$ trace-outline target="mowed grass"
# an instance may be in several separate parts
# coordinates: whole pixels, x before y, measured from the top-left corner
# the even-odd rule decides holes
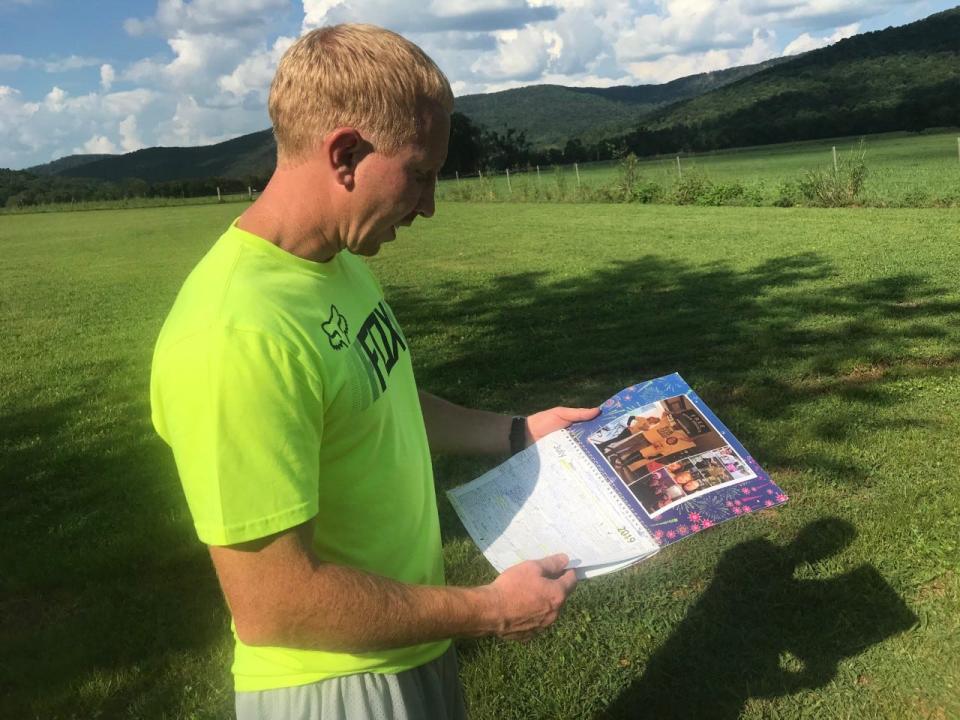
[[[705,153],[682,153],[679,172],[687,177],[700,175],[716,183],[740,183],[761,199],[757,204],[773,204],[781,185],[798,181],[811,171],[833,169],[832,148],[836,146],[839,160],[859,154],[862,147],[868,172],[861,203],[872,206],[922,206],[931,204],[956,205],[960,200],[960,155],[958,151],[959,129],[921,133],[893,133],[770,145]],[[542,167],[538,178],[536,172],[512,173],[509,189],[504,173],[488,175],[494,195],[499,200],[532,193],[538,188],[555,193],[558,181],[556,168]],[[676,155],[642,159],[637,167],[642,178],[669,189],[679,179]],[[581,183],[585,189],[596,189],[613,184],[618,180],[619,172],[617,162],[579,164]],[[563,193],[573,198],[577,184],[573,165],[561,168]],[[440,183],[444,192],[453,196],[456,180],[446,179]]]
[[[955,276],[960,214],[949,210],[847,210],[442,203],[436,219],[416,224],[372,261],[410,341],[420,385],[457,402],[508,412],[529,412],[554,404],[593,405],[631,382],[679,370],[792,497],[788,505],[702,533],[627,571],[581,584],[555,628],[530,644],[510,644],[490,639],[459,643],[461,666],[473,718],[693,717],[704,718],[948,718],[960,716],[960,484],[960,352],[960,293]],[[0,717],[229,718],[231,709],[229,620],[205,551],[195,538],[169,452],[150,428],[147,389],[152,344],[182,279],[238,211],[235,205],[13,216],[0,218],[0,473],[5,491],[0,502]],[[448,579],[454,583],[486,583],[494,573],[468,539],[446,500],[440,499]],[[491,459],[436,459],[440,488],[461,484],[491,465]]]

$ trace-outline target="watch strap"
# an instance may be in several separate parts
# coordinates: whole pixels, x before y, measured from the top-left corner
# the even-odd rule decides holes
[[[512,419],[509,436],[511,456],[523,450],[527,445],[527,419],[523,416],[514,416]]]

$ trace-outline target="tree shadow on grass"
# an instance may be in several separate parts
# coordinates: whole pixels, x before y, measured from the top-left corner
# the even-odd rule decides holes
[[[87,382],[71,396],[44,403],[28,397],[13,398],[0,420],[3,429],[0,474],[7,493],[0,503],[5,521],[0,532],[0,556],[4,570],[0,586],[0,715],[12,717],[122,716],[136,702],[146,716],[176,713],[183,697],[156,683],[186,653],[208,650],[228,633],[228,620],[208,557],[193,535],[168,449],[152,433],[145,393],[124,385],[133,377],[141,385],[147,371],[104,362],[83,369]]]
[[[776,259],[741,272],[721,263],[704,266],[649,257],[621,261],[591,275],[559,280],[540,273],[504,274],[482,285],[453,281],[424,288],[391,287],[387,294],[412,342],[420,380],[425,388],[468,404],[509,411],[530,411],[558,403],[590,405],[639,380],[679,370],[769,469],[816,469],[842,484],[868,483],[870,470],[857,459],[802,455],[754,430],[764,423],[784,421],[806,405],[831,400],[830,415],[813,429],[826,447],[898,421],[879,418],[880,411],[901,401],[891,379],[956,372],[957,356],[915,352],[917,342],[956,335],[958,304],[938,300],[944,291],[915,276],[902,275],[856,284],[823,284],[833,271],[824,258],[808,254]],[[189,654],[214,647],[227,636],[228,618],[206,555],[193,534],[170,454],[150,429],[145,386],[147,359],[138,367],[103,365],[69,369],[88,382],[64,399],[42,403],[31,397],[6,397],[7,409],[0,413],[0,472],[7,495],[2,499],[0,624],[0,716],[119,716],[135,700],[145,716],[175,715],[183,705],[170,674]],[[96,672],[130,672],[128,684],[78,699],[75,689]],[[438,477],[445,486],[468,480],[490,460],[438,461]],[[464,534],[449,505],[440,502],[445,537]],[[228,680],[224,666],[222,708],[229,714]],[[430,335],[441,338],[440,348],[423,342]]]
[[[595,405],[628,384],[679,371],[769,471],[808,471],[850,488],[869,485],[871,467],[841,450],[853,438],[907,421],[921,424],[928,418],[892,418],[884,410],[904,401],[894,380],[956,373],[960,354],[942,351],[958,334],[960,303],[940,299],[948,291],[917,275],[904,273],[862,282],[839,282],[829,261],[814,252],[772,259],[742,271],[723,262],[701,265],[651,256],[619,261],[588,275],[556,280],[542,271],[503,274],[481,282],[445,281],[430,288],[388,287],[387,296],[409,336],[421,386],[463,404],[510,412],[530,412],[557,404]],[[762,429],[772,423],[788,423],[814,406],[821,409],[799,430],[822,451],[810,454]],[[437,458],[436,471],[441,487],[455,486],[477,475],[490,461]],[[463,534],[447,503],[442,503],[442,526],[447,537]]]
[[[855,529],[846,521],[830,518],[808,524],[787,547],[761,539],[743,542],[724,553],[717,565],[711,583],[662,645],[647,662],[642,676],[600,715],[606,718],[703,718],[733,720],[739,716],[750,698],[772,698],[823,687],[835,677],[839,662],[915,625],[917,618],[873,566],[865,565],[830,579],[796,579],[793,574],[799,565],[818,562],[842,550],[855,537]]]

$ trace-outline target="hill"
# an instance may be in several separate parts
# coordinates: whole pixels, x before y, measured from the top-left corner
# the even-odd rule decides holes
[[[623,132],[635,126],[639,119],[666,105],[697,96],[749,76],[790,59],[776,58],[763,63],[692,75],[659,85],[617,86],[607,88],[537,85],[492,93],[467,95],[456,98],[455,109],[466,115],[475,123],[500,133],[509,128],[525,133],[526,139],[536,147],[563,146],[571,137],[593,140]]]
[[[212,145],[196,147],[157,147],[145,149],[119,156],[111,156],[65,169],[57,173],[62,176],[85,177],[106,180],[117,180],[134,177],[150,182],[218,177],[240,178],[270,176],[275,164],[275,144],[271,130],[264,130]]]
[[[33,174],[42,176],[59,174],[63,172],[98,160],[117,156],[109,154],[78,154],[66,156],[45,164],[25,168],[25,171]]]
[[[837,136],[960,125],[960,8],[955,8],[907,25],[858,35],[759,72],[725,86],[654,112],[644,120],[644,127],[626,138],[626,144],[639,154],[685,150],[701,150]]]

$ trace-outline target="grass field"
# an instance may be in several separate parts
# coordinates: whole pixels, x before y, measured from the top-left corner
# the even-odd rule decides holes
[[[555,403],[591,405],[635,381],[678,370],[792,497],[784,507],[702,533],[627,571],[581,584],[554,629],[528,645],[486,640],[459,643],[461,666],[473,718],[960,718],[960,442],[960,293],[955,276],[960,214],[950,210],[836,210],[646,206],[446,203],[372,261],[410,341],[420,385],[454,401],[509,412],[529,412]],[[231,713],[229,621],[204,549],[196,542],[170,455],[150,428],[147,389],[153,340],[184,276],[236,213],[236,205],[0,217],[0,472],[5,490],[0,505],[0,718],[221,718]],[[446,566],[452,583],[488,582],[494,575],[441,497]],[[440,486],[460,484],[490,465],[490,459],[436,459]]]
[[[864,205],[882,207],[907,207],[937,205],[954,206],[960,203],[960,157],[957,143],[960,130],[921,133],[905,133],[865,136],[863,147],[868,174],[861,200]],[[680,171],[688,177],[699,175],[716,183],[740,183],[748,190],[748,198],[742,204],[771,205],[781,194],[782,186],[797,182],[809,171],[833,168],[832,148],[836,147],[840,158],[856,153],[860,147],[860,138],[840,138],[773,145],[703,154],[683,154]],[[518,199],[523,195],[535,196],[537,188],[557,195],[557,169],[543,167],[538,180],[536,173],[512,173],[510,190],[504,173],[488,175],[489,188],[496,199]],[[642,179],[666,188],[674,186],[678,179],[676,156],[640,160],[639,169]],[[593,190],[616,183],[619,172],[616,162],[583,164],[579,167],[584,189]],[[573,199],[577,185],[574,167],[562,168],[562,194]],[[440,183],[444,193],[452,199],[457,197],[455,180],[448,179]],[[460,186],[469,188],[477,179],[468,179]]]
[[[247,193],[220,196],[205,196],[184,198],[174,197],[133,197],[117,200],[90,200],[67,203],[53,203],[0,208],[0,215],[11,214],[28,214],[54,212],[80,212],[97,210],[135,209],[235,203],[249,203],[251,199]]]

